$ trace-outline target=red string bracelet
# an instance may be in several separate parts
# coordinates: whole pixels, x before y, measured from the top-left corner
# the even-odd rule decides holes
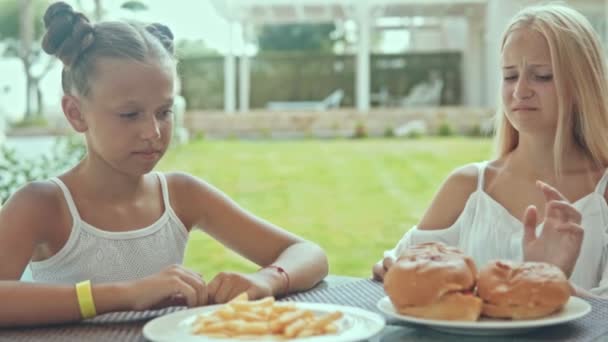
[[[270,265],[263,268],[274,269],[285,278],[286,282],[285,288],[283,294],[283,296],[287,295],[289,293],[290,287],[290,280],[289,275],[282,267],[274,265]]]

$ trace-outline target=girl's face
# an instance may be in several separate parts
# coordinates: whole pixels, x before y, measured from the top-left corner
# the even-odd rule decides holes
[[[164,154],[170,142],[172,131],[172,108],[174,92],[174,65],[170,63],[142,62],[110,58],[103,58],[97,61],[95,73],[92,79],[91,94],[83,103],[81,110],[87,125],[86,133],[89,150],[92,156],[96,155],[112,167],[128,174],[139,175],[151,171]]]
[[[502,98],[508,120],[518,132],[534,134],[546,133],[554,136],[557,125],[558,111],[558,100],[553,75],[553,70],[549,46],[543,35],[531,29],[521,28],[515,30],[510,33],[503,48],[502,59],[502,71],[503,75],[502,90]]]

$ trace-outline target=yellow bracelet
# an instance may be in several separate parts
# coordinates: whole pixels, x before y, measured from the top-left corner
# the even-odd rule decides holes
[[[95,305],[92,294],[91,284],[90,280],[86,280],[78,283],[75,285],[79,305],[81,314],[84,319],[91,318],[97,315]]]

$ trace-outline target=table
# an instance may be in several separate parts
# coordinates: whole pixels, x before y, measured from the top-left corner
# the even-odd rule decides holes
[[[404,324],[387,317],[387,325],[379,334],[367,341],[372,342],[412,341],[422,342],[435,341],[479,342],[484,341],[500,342],[515,341],[529,342],[538,341],[608,341],[608,300],[588,299],[593,308],[591,313],[583,318],[566,324],[534,330],[527,334],[510,337],[475,337],[445,334],[424,327]],[[155,317],[182,309],[182,307],[174,307],[161,310],[138,312],[126,312],[105,314],[84,322],[48,327],[40,327],[25,329],[0,329],[0,341],[129,341],[146,342],[141,332],[146,322]],[[385,295],[381,284],[368,279],[337,276],[329,276],[326,280],[311,290],[281,299],[282,301],[315,302],[349,305],[377,312],[376,302]]]

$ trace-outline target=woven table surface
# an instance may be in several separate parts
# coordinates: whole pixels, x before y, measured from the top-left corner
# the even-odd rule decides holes
[[[508,337],[473,337],[441,333],[424,327],[400,323],[387,317],[388,326],[371,341],[436,341],[440,340],[464,342],[493,341],[499,342],[514,341],[608,341],[608,300],[586,299],[592,306],[592,312],[584,317],[569,323],[534,330],[527,334]],[[0,329],[0,341],[141,341],[146,341],[142,334],[142,329],[146,322],[158,316],[185,309],[185,307],[173,307],[160,310],[137,312],[121,312],[105,314],[79,323],[45,327],[13,329]],[[311,302],[346,305],[362,308],[379,313],[376,304],[385,294],[381,284],[368,279],[360,279],[325,288],[317,288],[307,292],[295,294],[280,300],[283,301]]]

